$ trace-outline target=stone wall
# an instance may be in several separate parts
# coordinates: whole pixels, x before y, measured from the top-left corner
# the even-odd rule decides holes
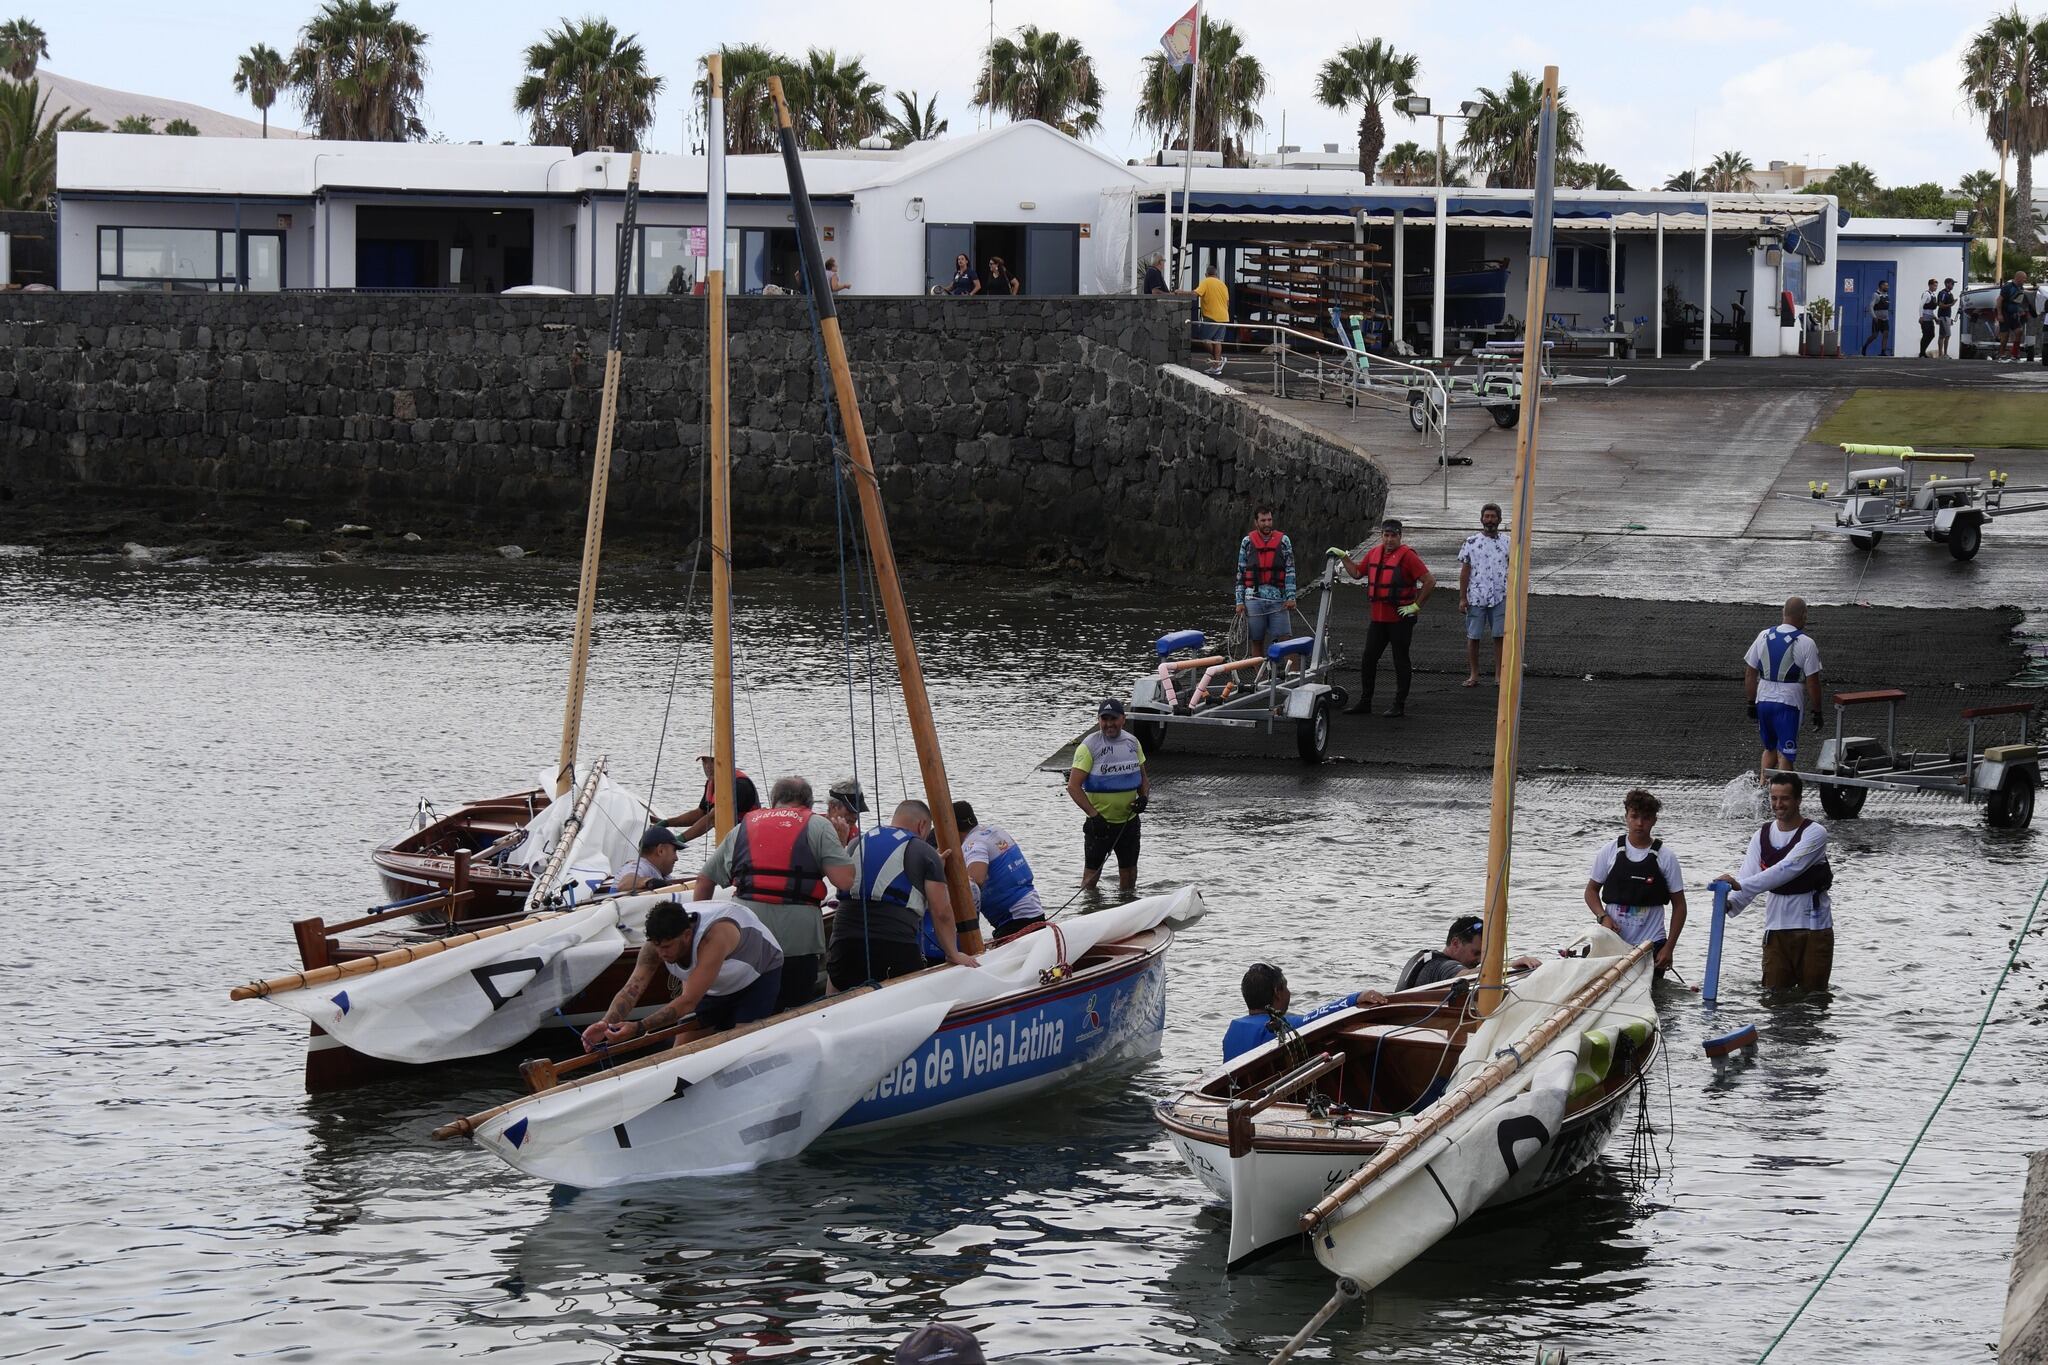
[[[609,302],[585,297],[100,294],[0,296],[0,480],[8,496],[45,497],[89,489],[205,496],[226,506],[295,503],[338,517],[433,509],[492,526],[579,524],[600,403]],[[907,556],[1026,563],[1076,559],[1139,575],[1213,567],[1246,522],[1250,500],[1271,496],[1301,543],[1355,542],[1384,505],[1385,476],[1366,455],[1265,412],[1177,367],[1185,304],[1138,298],[955,300],[911,297],[844,300],[840,315],[897,543]],[[735,526],[754,533],[830,535],[835,511],[829,442],[807,309],[801,299],[745,298],[731,302],[731,408]],[[654,297],[629,302],[610,516],[615,525],[695,525],[704,416],[703,301]]]

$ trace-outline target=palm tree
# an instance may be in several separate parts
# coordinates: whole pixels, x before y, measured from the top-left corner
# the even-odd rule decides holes
[[[1193,142],[1194,148],[1220,150],[1226,165],[1246,165],[1245,136],[1264,126],[1258,108],[1268,85],[1260,60],[1245,51],[1243,36],[1229,21],[1212,21],[1204,15],[1198,48],[1200,91]],[[1188,148],[1186,121],[1190,80],[1194,67],[1175,70],[1160,52],[1147,55],[1135,121],[1158,135],[1163,146]]]
[[[32,79],[0,81],[0,210],[47,210],[55,190],[56,136],[59,131],[89,131],[95,124],[83,114],[66,108],[50,113],[48,96],[42,94],[39,83]]]
[[[176,136],[200,136],[200,129],[188,120],[181,117],[170,120],[162,130],[165,135]]]
[[[528,73],[515,89],[513,108],[529,117],[531,141],[536,145],[566,145],[579,154],[601,145],[634,150],[654,120],[654,102],[663,87],[663,78],[649,72],[646,54],[634,35],[621,36],[613,24],[601,18],[585,18],[545,32],[541,41],[530,45],[525,55]]]
[[[282,54],[265,44],[257,43],[238,59],[233,79],[235,93],[247,95],[262,116],[263,136],[266,140],[268,111],[289,79],[289,68]]]
[[[1625,191],[1633,188],[1618,171],[1604,163],[1567,160],[1560,163],[1558,174],[1560,182],[1571,188],[1596,190]]]
[[[1687,192],[1698,191],[1704,187],[1704,178],[1699,172],[1688,169],[1668,176],[1662,187],[1666,192]]]
[[[133,114],[117,119],[113,132],[136,135],[149,135],[158,133],[152,116]]]
[[[34,74],[39,62],[48,58],[49,50],[46,35],[32,20],[24,17],[0,24],[0,67],[16,82],[27,82]]]
[[[1018,29],[1015,38],[999,38],[990,45],[970,104],[1004,115],[1014,121],[1037,119],[1073,137],[1089,137],[1099,130],[1103,93],[1091,59],[1078,40],[1028,24]]]
[[[1385,140],[1385,127],[1380,107],[1389,97],[1410,95],[1419,72],[1419,59],[1375,38],[1369,43],[1355,42],[1324,62],[1317,79],[1316,99],[1326,107],[1341,110],[1356,104],[1359,108],[1359,170],[1370,184]]]
[[[1408,140],[1396,144],[1386,150],[1378,165],[1388,183],[1411,185],[1420,183],[1433,154],[1424,150],[1416,141]]]
[[[1479,88],[1479,111],[1470,117],[1459,145],[1475,168],[1485,173],[1487,186],[1503,188],[1527,188],[1533,184],[1537,137],[1543,93],[1542,82],[1516,70],[1502,89]],[[1559,89],[1556,123],[1556,156],[1562,161],[1582,152],[1577,115],[1565,103],[1565,90]]]
[[[1868,167],[1859,162],[1849,162],[1835,170],[1827,180],[1807,187],[1809,192],[1834,194],[1842,207],[1853,215],[1864,211],[1878,192],[1879,186],[1876,176]]]
[[[911,142],[935,139],[949,130],[949,120],[936,116],[936,95],[919,104],[919,92],[898,90],[892,94],[899,111],[888,116],[887,133],[893,146],[901,148]]]
[[[2009,235],[2031,254],[2034,247],[2032,220],[2032,158],[2048,144],[2048,21],[2030,21],[2016,6],[1992,19],[1972,39],[1962,55],[1961,91],[1985,121],[1986,135],[1995,148],[2008,138],[2017,163],[2015,193],[2009,202]]]
[[[404,141],[424,138],[427,133],[418,111],[427,68],[422,54],[428,40],[423,30],[396,18],[397,0],[325,0],[323,7],[305,26],[290,60],[290,80],[303,106],[307,123],[320,138],[371,141]]]
[[[1740,151],[1726,150],[1714,157],[1705,169],[1706,188],[1715,192],[1738,192],[1748,187],[1747,176],[1754,171],[1754,164]]]
[[[1995,232],[1999,199],[2000,184],[1997,172],[1990,170],[1982,170],[1965,174],[1959,181],[1956,188],[1957,195],[1968,203],[1979,226],[1991,226]],[[2008,186],[2008,202],[2011,197]]]
[[[884,101],[885,87],[872,79],[859,56],[842,60],[833,49],[810,49],[795,83],[792,115],[808,145],[821,150],[854,145],[879,131],[890,119]]]
[[[772,153],[778,146],[775,115],[768,81],[771,76],[783,77],[786,97],[796,93],[789,88],[799,72],[792,60],[760,44],[740,44],[721,48],[723,100],[729,154]],[[693,93],[695,108],[703,109],[708,95],[708,67],[700,57]]]

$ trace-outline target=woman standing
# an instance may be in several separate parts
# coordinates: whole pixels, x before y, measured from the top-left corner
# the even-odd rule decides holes
[[[980,294],[982,290],[982,283],[973,270],[970,258],[965,252],[956,255],[954,276],[948,292],[955,296],[966,296]]]
[[[986,293],[998,295],[1015,295],[1021,292],[1021,281],[1012,274],[1001,257],[991,257],[988,262],[988,275]]]

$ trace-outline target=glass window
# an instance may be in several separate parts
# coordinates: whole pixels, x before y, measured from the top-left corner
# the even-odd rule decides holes
[[[114,277],[119,275],[119,229],[102,227],[99,231],[99,272],[102,277]]]
[[[705,267],[702,253],[705,233],[703,228],[643,225],[638,227],[639,247],[632,261],[629,292],[642,294],[655,293],[686,295],[694,293]]]
[[[100,285],[104,289],[164,288],[212,291],[235,284],[236,248],[234,233],[208,229],[141,227],[102,228],[100,240]]]

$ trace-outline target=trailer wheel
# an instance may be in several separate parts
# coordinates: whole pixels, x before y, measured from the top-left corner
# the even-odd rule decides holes
[[[1864,805],[1868,794],[1867,788],[1831,783],[1820,783],[1819,788],[1820,801],[1826,814],[1835,819],[1852,819],[1857,817]]]
[[[1946,541],[1951,556],[1958,561],[1967,562],[1976,556],[1981,547],[1982,523],[1976,519],[1959,517],[1953,523]]]
[[[1331,725],[1331,699],[1326,695],[1318,700],[1309,719],[1298,722],[1296,737],[1298,754],[1306,763],[1319,764],[1324,760],[1328,749]]]
[[[1421,389],[1410,389],[1408,407],[1409,420],[1413,429],[1419,433],[1424,432],[1428,425],[1428,418],[1425,395]]]
[[[1850,543],[1858,549],[1867,551],[1875,548],[1882,539],[1882,532],[1875,530],[1866,531],[1851,531],[1848,536]]]
[[[2007,772],[2000,786],[1990,799],[1987,808],[1988,823],[1995,829],[2024,830],[2030,826],[2034,811],[2036,782],[2032,773],[2022,768]]]
[[[1516,426],[1520,419],[1520,405],[1516,404],[1512,406],[1496,406],[1489,409],[1496,426],[1502,429],[1510,429]]]
[[[1167,746],[1167,724],[1162,721],[1135,721],[1132,727],[1142,746],[1150,753],[1163,752]]]

